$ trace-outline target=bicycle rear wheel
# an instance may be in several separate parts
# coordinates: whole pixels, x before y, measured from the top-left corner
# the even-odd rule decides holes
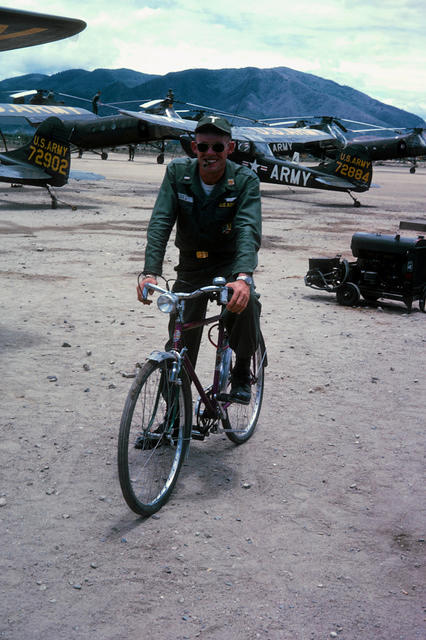
[[[169,360],[161,362],[148,361],[138,372],[128,395],[122,415],[118,443],[118,473],[123,496],[129,507],[136,513],[147,516],[153,514],[166,503],[174,487],[190,442],[192,418],[192,404],[189,384],[185,376],[182,380],[182,384],[171,383],[169,379]]]
[[[247,441],[253,434],[257,424],[260,413],[262,403],[264,386],[264,370],[267,363],[266,356],[266,350],[262,334],[261,334],[258,347],[251,361],[251,399],[249,404],[245,405],[233,402],[226,409],[227,416],[222,422],[227,437],[233,442],[237,444],[241,444]],[[229,392],[231,384],[230,375],[225,392]],[[235,357],[233,353],[233,361]]]

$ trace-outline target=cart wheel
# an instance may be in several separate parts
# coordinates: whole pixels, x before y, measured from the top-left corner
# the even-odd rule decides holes
[[[411,167],[410,169],[410,173],[413,174],[415,173],[416,169],[416,167]]]
[[[102,152],[101,155],[101,159],[103,160],[107,160],[108,158],[108,153],[106,152]]]
[[[355,305],[359,302],[360,298],[360,291],[357,285],[349,282],[345,284],[337,289],[336,294],[337,302],[342,305],[347,306],[351,306]]]
[[[425,309],[426,293],[426,286],[423,290],[419,299],[419,307],[421,312],[425,313]]]
[[[164,162],[164,153],[160,153],[157,157],[157,164],[163,164]]]

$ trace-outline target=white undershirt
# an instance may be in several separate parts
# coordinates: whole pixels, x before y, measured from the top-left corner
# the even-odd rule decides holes
[[[215,184],[210,185],[205,183],[200,176],[200,179],[201,185],[206,195],[209,196],[212,192],[215,186]]]

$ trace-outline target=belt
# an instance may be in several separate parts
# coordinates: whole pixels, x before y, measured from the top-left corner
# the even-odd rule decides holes
[[[219,252],[202,250],[186,251],[181,250],[180,253],[181,257],[192,258],[203,260],[209,258],[214,258],[219,259],[222,257],[229,257],[231,254],[228,252]]]

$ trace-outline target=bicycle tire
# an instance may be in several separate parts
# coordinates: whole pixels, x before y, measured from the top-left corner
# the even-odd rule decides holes
[[[148,516],[159,510],[168,500],[173,490],[188,449],[191,436],[192,414],[192,403],[190,386],[185,374],[181,380],[182,384],[169,382],[169,359],[161,362],[148,361],[138,372],[127,397],[121,420],[118,442],[118,475],[123,496],[129,508],[139,515]]]
[[[262,335],[260,335],[259,345],[251,360],[251,399],[248,405],[233,403],[229,404],[226,410],[226,417],[222,422],[227,437],[236,444],[243,444],[252,436],[256,428],[262,405],[264,386],[264,371],[267,364],[265,343]],[[230,374],[229,376],[227,389],[230,390],[231,380]],[[233,353],[232,360],[236,359]]]

